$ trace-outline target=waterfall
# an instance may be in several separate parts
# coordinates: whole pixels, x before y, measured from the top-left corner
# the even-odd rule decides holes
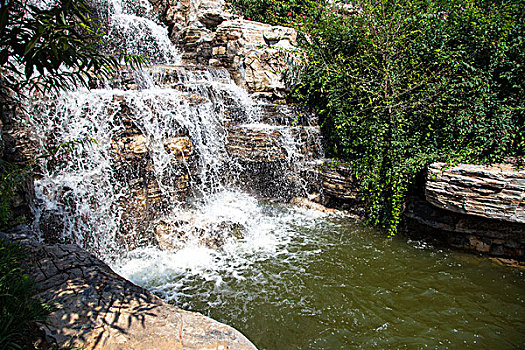
[[[152,181],[139,185],[154,187],[159,194],[146,193],[145,197],[155,195],[173,199],[161,205],[163,211],[168,212],[181,204],[177,200],[177,188],[173,181],[185,176],[190,177],[193,195],[204,197],[211,192],[217,191],[225,185],[224,176],[235,176],[235,164],[228,158],[225,146],[226,107],[219,102],[227,99],[234,101],[250,100],[230,82],[226,84],[209,80],[206,85],[190,86],[185,92],[172,88],[154,86],[140,90],[102,89],[88,90],[82,89],[61,94],[56,99],[37,101],[33,107],[39,119],[37,134],[45,136],[41,140],[43,147],[50,142],[59,143],[82,139],[95,138],[98,144],[88,144],[82,149],[77,149],[69,161],[48,160],[41,168],[41,176],[36,182],[36,223],[46,225],[58,217],[61,222],[58,227],[54,221],[53,231],[62,230],[59,236],[86,246],[97,247],[97,253],[104,255],[118,249],[115,240],[124,209],[119,203],[129,197],[131,181]],[[185,79],[187,84],[197,84],[183,69],[176,72]],[[252,115],[250,104],[242,106],[244,113]],[[87,238],[81,233],[90,233],[90,242],[83,242]],[[184,141],[192,142],[190,147],[184,150]]]
[[[108,48],[115,52],[123,48],[128,54],[144,55],[153,63],[180,64],[180,56],[168,36],[168,32],[167,28],[157,23],[153,19],[153,10],[151,4],[146,0],[135,1],[123,0],[108,0],[107,8],[106,35],[104,39],[106,43],[110,43]],[[102,12],[99,8],[98,13]]]
[[[270,125],[264,110],[268,106],[253,100],[249,93],[235,84],[227,70],[221,68],[185,67],[180,65],[180,55],[169,40],[167,29],[155,21],[151,6],[147,1],[101,0],[97,11],[101,18],[106,18],[108,50],[125,49],[130,53],[146,55],[154,65],[139,71],[123,69],[111,80],[94,89],[79,88],[34,101],[30,110],[35,116],[35,132],[42,148],[93,139],[97,142],[85,141],[72,149],[72,155],[62,151],[58,157],[42,159],[35,182],[34,227],[45,240],[77,243],[123,271],[138,256],[159,256],[170,250],[180,257],[200,250],[203,261],[217,261],[217,248],[228,256],[239,249],[244,251],[253,249],[274,250],[277,243],[274,236],[281,219],[269,219],[254,197],[246,193],[257,187],[250,171],[269,160],[274,184],[260,184],[262,194],[274,191],[277,197],[282,196],[276,182],[286,182],[305,190],[305,184],[297,180],[304,155],[302,140],[308,137],[292,127]],[[262,140],[264,147],[254,152],[247,148],[251,137]]]
[[[383,232],[375,232],[299,197],[321,198],[320,188],[325,190],[326,198],[352,204],[355,184],[349,167],[335,163],[321,170],[322,156],[318,124],[300,116],[292,105],[272,103],[273,93],[251,94],[237,85],[225,68],[182,65],[181,55],[171,43],[167,32],[148,0],[89,0],[105,23],[106,52],[121,51],[148,56],[152,65],[140,70],[122,68],[112,77],[95,88],[73,88],[69,91],[35,97],[26,108],[34,134],[24,140],[35,138],[40,150],[59,149],[55,156],[41,156],[35,165],[33,227],[44,242],[75,243],[105,261],[115,272],[183,309],[202,313],[239,329],[261,348],[391,348],[402,341],[416,347],[461,347],[453,344],[478,344],[481,349],[523,344],[523,272],[500,267],[481,258],[451,252],[440,245],[397,238],[385,240]],[[200,339],[220,339],[211,330],[188,327],[184,310],[180,315],[180,346],[193,333]],[[196,8],[211,1],[188,0],[191,21],[197,19]],[[117,291],[96,285],[85,292],[111,294]],[[55,0],[28,0],[37,6],[51,6]],[[74,315],[63,322],[83,326],[82,320]],[[211,52],[226,48],[206,42]],[[158,3],[182,4],[178,1],[154,1]],[[59,293],[74,293],[74,286]],[[112,327],[127,321],[119,318]]]

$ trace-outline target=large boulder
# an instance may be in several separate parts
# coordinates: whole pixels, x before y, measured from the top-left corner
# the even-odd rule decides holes
[[[47,341],[62,346],[67,345],[80,346],[84,349],[247,349],[254,350],[255,346],[237,330],[199,314],[185,311],[166,303],[146,290],[126,280],[111,270],[105,263],[75,245],[45,245],[34,242],[26,242],[33,268],[31,274],[37,283],[38,295],[44,302],[53,303],[56,308],[47,319],[43,327]]]

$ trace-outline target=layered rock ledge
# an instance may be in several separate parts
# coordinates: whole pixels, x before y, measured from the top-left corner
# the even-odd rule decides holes
[[[485,218],[525,224],[525,169],[518,169],[514,166],[507,164],[498,164],[490,166],[463,164],[449,168],[443,163],[434,163],[429,166],[425,192],[426,198],[428,202],[439,208],[462,214],[472,215]]]
[[[199,314],[182,310],[166,303],[148,291],[128,281],[111,270],[105,263],[75,245],[49,245],[25,241],[24,245],[28,251],[33,268],[31,273],[38,286],[38,297],[46,302],[55,304],[56,310],[52,313],[43,327],[47,340],[58,344],[80,346],[84,349],[237,349],[256,349],[254,345],[237,330]]]
[[[448,243],[455,247],[479,252],[498,257],[513,258],[525,261],[525,170],[509,164],[497,164],[490,166],[463,164],[448,168],[443,162],[429,165],[425,188],[425,198],[410,198],[405,215],[408,219],[422,225],[421,228],[429,228],[445,238]]]

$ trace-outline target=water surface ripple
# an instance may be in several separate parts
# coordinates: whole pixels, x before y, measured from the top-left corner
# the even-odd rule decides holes
[[[229,199],[216,208],[225,217],[234,212],[229,219],[244,218],[243,224],[248,228],[244,239],[231,241],[217,252],[195,244],[176,252],[162,252],[153,248],[133,252],[122,260],[116,268],[119,272],[182,308],[201,312],[241,330],[261,349],[516,349],[525,347],[525,281],[522,271],[496,265],[486,258],[461,253],[427,243],[400,237],[386,240],[384,234],[355,223],[350,219],[268,203],[258,203],[247,197],[229,195]],[[208,206],[209,216],[218,215]]]

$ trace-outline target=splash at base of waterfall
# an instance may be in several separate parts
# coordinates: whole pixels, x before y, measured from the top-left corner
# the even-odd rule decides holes
[[[198,279],[213,283],[219,288],[225,279],[245,280],[245,274],[251,270],[252,266],[269,259],[277,259],[289,254],[287,246],[295,232],[294,227],[315,225],[315,220],[327,216],[327,214],[317,211],[289,207],[285,205],[259,201],[246,193],[235,191],[223,191],[206,198],[205,202],[196,203],[192,213],[192,228],[186,226],[184,230],[189,235],[194,227],[202,227],[208,236],[221,234],[209,229],[208,224],[225,222],[239,230],[239,234],[226,236],[220,247],[209,247],[201,236],[193,235],[189,241],[173,250],[163,250],[158,247],[144,247],[125,253],[113,266],[115,271],[134,282],[159,294],[167,301],[176,301],[178,294],[183,292],[186,283]]]

